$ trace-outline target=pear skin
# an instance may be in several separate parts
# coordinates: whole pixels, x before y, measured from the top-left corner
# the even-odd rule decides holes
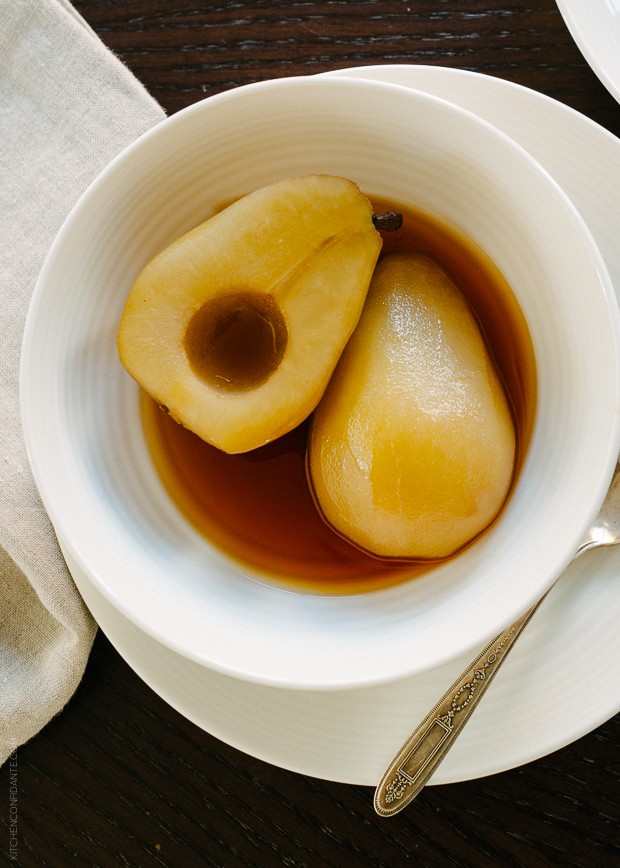
[[[313,418],[308,451],[308,468],[314,496],[324,517],[339,533],[363,549],[383,558],[438,559],[454,554],[488,527],[500,512],[510,490],[515,459],[515,428],[506,395],[477,323],[462,294],[433,259],[411,252],[395,252],[382,257],[376,269],[362,315]]]
[[[311,413],[322,396],[344,347],[357,324],[381,246],[381,236],[372,223],[372,204],[353,182],[336,176],[310,175],[277,182],[247,195],[181,237],[157,255],[139,274],[128,295],[117,333],[117,347],[122,364],[147,393],[167,409],[176,420],[213,445],[229,453],[246,452],[275,439],[297,426]]]

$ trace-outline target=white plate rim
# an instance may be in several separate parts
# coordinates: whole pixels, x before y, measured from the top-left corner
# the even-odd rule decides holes
[[[587,6],[579,0],[556,0],[556,4],[573,39],[587,62],[601,82],[618,102],[620,102],[620,47],[617,40],[614,48],[612,34],[620,38],[620,3],[614,12],[609,4],[615,0],[589,0]],[[599,39],[601,31],[611,40],[609,44]]]

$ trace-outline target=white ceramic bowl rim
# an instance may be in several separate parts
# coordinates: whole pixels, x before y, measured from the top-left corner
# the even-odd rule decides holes
[[[351,79],[302,77],[265,82],[217,95],[174,115],[130,145],[92,184],[69,215],[51,249],[35,289],[24,336],[21,373],[22,413],[27,449],[41,497],[63,546],[104,596],[139,627],[175,651],[230,675],[279,686],[326,689],[377,683],[432,668],[492,637],[537,599],[567,563],[601,503],[618,453],[620,392],[619,318],[615,297],[602,259],[580,216],[556,184],[529,155],[495,128],[446,101],[396,85]],[[453,160],[466,160],[484,140],[488,162],[478,179],[488,176],[497,196],[514,203],[533,245],[538,231],[565,244],[552,266],[557,293],[559,275],[578,278],[567,289],[572,303],[545,312],[545,301],[531,293],[528,303],[539,322],[553,313],[555,333],[541,354],[543,407],[523,474],[525,482],[512,499],[503,522],[459,558],[424,579],[367,595],[327,597],[297,594],[248,579],[188,526],[165,496],[146,452],[138,414],[138,391],[117,360],[114,343],[118,315],[131,279],[157,249],[196,223],[209,206],[285,175],[322,170],[355,177],[368,162],[369,136],[377,146],[377,128],[386,121],[416,130],[415,148],[404,161],[399,145],[386,143],[381,166],[373,167],[374,189],[396,198],[391,159],[401,159],[397,172],[416,162],[418,150],[437,146],[441,132],[460,125],[462,140],[456,153],[453,138],[437,155],[459,183]],[[236,167],[227,173],[221,145],[227,141],[234,155],[248,145],[239,141],[243,128],[256,147],[282,149],[281,159]],[[496,219],[494,200],[467,203],[467,176],[455,200],[465,216],[485,212],[480,221]],[[495,160],[519,173],[519,184],[503,179]],[[285,120],[296,129],[287,148],[281,144]],[[537,190],[536,213],[523,198],[529,188]],[[547,213],[558,219],[553,232],[544,227]],[[489,568],[490,559],[502,564],[501,576]],[[266,112],[282,126],[268,129]],[[497,234],[498,250],[510,245]],[[347,133],[357,123],[358,141]],[[373,113],[361,118],[360,107]],[[547,267],[535,260],[531,269]]]

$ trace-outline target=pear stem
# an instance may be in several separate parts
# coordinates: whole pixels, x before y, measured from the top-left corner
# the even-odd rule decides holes
[[[401,213],[393,211],[388,211],[379,214],[375,213],[372,216],[372,220],[373,224],[377,230],[389,232],[398,231],[402,226],[403,220],[403,216]]]

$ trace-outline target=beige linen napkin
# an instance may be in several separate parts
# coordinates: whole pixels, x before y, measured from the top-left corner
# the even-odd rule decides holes
[[[19,413],[18,376],[22,333],[31,294],[46,253],[67,213],[93,178],[125,146],[164,117],[163,111],[133,76],[103,45],[70,4],[61,0],[0,0],[0,332],[1,444],[0,467],[0,765],[21,744],[39,731],[69,701],[82,676],[97,628],[77,592],[61,556],[54,533],[35,488],[24,447]]]

